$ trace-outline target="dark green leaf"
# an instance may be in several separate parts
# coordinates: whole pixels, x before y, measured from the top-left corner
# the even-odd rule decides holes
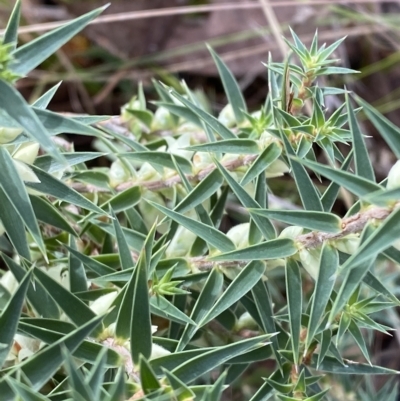
[[[375,175],[373,169],[363,137],[362,133],[349,99],[348,94],[346,94],[346,101],[347,109],[349,120],[349,127],[352,134],[354,154],[355,162],[356,174],[370,181],[375,182]]]
[[[39,228],[32,206],[23,181],[19,175],[9,152],[4,147],[0,147],[0,184],[15,209],[32,235],[40,250],[45,254],[45,247]]]
[[[265,267],[264,263],[256,261],[252,261],[245,267],[241,271],[235,278],[210,310],[198,324],[199,327],[203,326],[218,316],[224,311],[230,307],[236,302],[240,300],[246,293],[250,291],[263,275],[265,271]]]
[[[18,123],[33,140],[38,142],[45,150],[61,161],[64,161],[53,141],[51,140],[47,131],[32,108],[28,105],[20,93],[16,91],[16,89],[6,82],[0,79],[0,108],[4,110],[10,117]]]
[[[242,122],[244,118],[244,113],[242,113],[247,111],[246,104],[238,84],[232,73],[228,68],[224,62],[213,49],[209,46],[207,46],[209,51],[211,54],[217,67],[223,86],[229,102],[234,112],[236,121],[238,123]]]
[[[298,251],[293,240],[285,238],[281,238],[279,239],[271,240],[242,249],[239,249],[235,251],[224,253],[220,255],[214,256],[208,259],[215,261],[242,260],[267,260],[283,258],[294,255]]]
[[[301,327],[302,305],[302,284],[299,266],[298,266],[297,262],[292,259],[288,259],[286,265],[286,293],[288,304],[288,308],[290,328],[290,334],[293,356],[296,365],[298,364],[299,356],[300,333]]]
[[[3,39],[2,41],[3,45],[10,44],[11,48],[10,50],[14,50],[17,46],[18,38],[18,29],[20,21],[21,11],[21,0],[16,0],[14,7],[8,21],[7,26],[4,33]]]
[[[226,252],[231,250],[235,248],[235,247],[231,240],[224,234],[220,231],[210,226],[205,224],[189,218],[181,214],[171,210],[165,207],[150,201],[146,201],[151,205],[178,223],[186,228],[190,231],[194,233],[205,241],[210,244],[216,248]]]
[[[5,345],[0,348],[0,367],[2,367],[13,344],[13,340],[16,333],[23,305],[30,281],[31,275],[31,271],[25,275],[17,290],[4,308],[0,317],[0,344]]]
[[[336,233],[340,232],[342,228],[341,225],[341,219],[337,216],[331,213],[313,211],[293,210],[283,210],[261,209],[249,209],[249,212],[263,216],[290,224],[299,226],[313,230],[325,232]]]
[[[107,6],[104,6],[75,19],[68,23],[33,40],[18,48],[13,54],[16,59],[14,63],[10,67],[14,72],[22,75],[26,75],[54,53],[87,25],[90,21],[98,16]]]

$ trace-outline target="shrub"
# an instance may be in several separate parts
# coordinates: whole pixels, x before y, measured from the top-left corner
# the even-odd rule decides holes
[[[300,64],[267,62],[269,92],[263,107],[250,113],[234,77],[211,48],[229,103],[216,118],[208,110],[203,98],[182,84],[180,93],[154,81],[160,100],[149,107],[142,89],[122,110],[119,118],[59,115],[46,109],[58,86],[51,89],[30,106],[15,89],[15,82],[37,66],[103,10],[96,10],[22,46],[16,48],[20,6],[17,1],[0,48],[0,143],[1,247],[5,270],[1,279],[0,354],[1,367],[0,388],[1,400],[211,400],[219,400],[225,388],[251,377],[255,384],[241,390],[243,399],[257,401],[270,399],[289,400],[355,399],[356,395],[393,401],[396,389],[390,383],[374,396],[368,379],[365,388],[342,386],[350,374],[365,376],[398,373],[372,363],[367,346],[374,332],[390,333],[390,309],[400,304],[395,295],[400,254],[399,161],[393,167],[387,179],[377,184],[362,133],[347,90],[318,86],[320,77],[355,72],[335,65],[332,55],[341,42],[319,47],[317,33],[309,50],[292,31],[293,42],[287,42]],[[359,97],[352,96],[398,158],[400,154],[400,130]],[[73,145],[56,137],[63,132],[94,136],[97,152],[73,152]],[[348,191],[353,203],[344,218],[332,212],[342,190]],[[87,169],[86,162],[102,156],[109,157],[112,166]],[[330,112],[324,101],[330,94],[346,99],[340,107]],[[285,186],[288,199],[277,198],[272,189],[277,182]],[[360,356],[348,349],[356,343]]]

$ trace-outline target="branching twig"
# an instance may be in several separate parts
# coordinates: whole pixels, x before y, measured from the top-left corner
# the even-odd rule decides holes
[[[294,239],[295,242],[300,250],[301,248],[312,249],[317,248],[327,241],[332,240],[337,240],[345,237],[350,234],[359,234],[369,222],[375,220],[385,220],[394,210],[400,206],[400,201],[392,208],[372,207],[342,220],[342,230],[338,233],[330,233],[313,231],[313,232],[301,235]],[[216,266],[227,267],[243,267],[249,262],[244,260],[224,261],[210,261],[207,256],[202,257],[189,258],[189,263],[195,268],[201,271],[205,271],[210,270]]]

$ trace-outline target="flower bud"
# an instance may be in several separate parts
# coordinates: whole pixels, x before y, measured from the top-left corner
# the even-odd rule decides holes
[[[271,164],[267,169],[265,174],[267,179],[268,178],[273,178],[282,176],[290,170],[289,168],[283,161],[278,159],[271,163]]]
[[[141,215],[146,226],[149,230],[151,228],[156,220],[160,221],[166,216],[162,212],[155,208],[144,200],[142,200],[138,205]],[[143,191],[142,198],[152,201],[165,207],[166,205],[162,197],[158,193],[145,190],[147,191]],[[167,222],[163,224],[158,226],[157,227],[157,231],[163,235],[168,229],[170,224]]]
[[[21,128],[1,127],[0,128],[0,144],[4,144],[8,143],[12,141],[20,135],[23,131],[23,129]]]
[[[118,159],[112,163],[109,172],[109,179],[111,187],[115,188],[115,187],[124,182],[128,181],[130,177],[130,174],[126,167],[125,167],[120,159]]]
[[[39,149],[39,145],[38,143],[30,142],[31,143],[22,144],[17,151],[13,154],[13,158],[21,161],[27,164],[34,164],[34,162],[38,154]]]
[[[236,125],[236,120],[234,112],[231,104],[227,104],[221,111],[218,117],[218,120],[227,127],[230,128]]]
[[[321,250],[319,249],[311,249],[309,250],[305,248],[304,248],[299,251],[299,256],[302,264],[304,268],[310,275],[314,280],[317,280],[319,272],[320,264],[320,256]]]
[[[154,117],[151,128],[152,131],[161,130],[168,130],[173,128],[174,126],[173,120],[169,110],[164,107],[158,107],[154,115]]]
[[[191,249],[197,237],[196,235],[182,226],[179,226],[177,230],[166,251],[166,258],[174,258],[186,256]]]
[[[90,309],[97,315],[101,315],[108,311],[118,294],[118,292],[114,291],[101,296],[97,299],[90,305]]]
[[[258,326],[256,322],[251,315],[247,312],[244,312],[239,318],[236,323],[233,330],[237,332],[243,329],[247,329],[252,330],[257,328]]]
[[[387,182],[386,188],[390,190],[396,188],[400,187],[400,160],[398,160],[392,167],[389,172]]]
[[[350,234],[345,237],[338,239],[334,241],[334,245],[336,249],[344,253],[352,255],[354,253],[355,253],[358,248],[360,243],[360,239],[359,235],[355,234]]]
[[[231,239],[237,249],[245,248],[249,245],[248,241],[250,225],[249,223],[244,223],[235,226],[230,229],[227,233],[227,237]]]
[[[14,165],[15,166],[19,176],[25,182],[40,183],[40,181],[36,175],[30,167],[24,163],[18,160],[13,159]]]

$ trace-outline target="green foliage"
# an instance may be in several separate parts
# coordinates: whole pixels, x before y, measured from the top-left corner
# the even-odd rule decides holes
[[[226,388],[246,380],[248,366],[256,380],[245,397],[252,400],[337,400],[331,385],[342,386],[344,400],[349,375],[367,376],[399,373],[372,363],[368,339],[376,332],[390,334],[390,309],[398,305],[398,275],[388,275],[400,266],[400,226],[399,222],[400,162],[395,163],[386,181],[377,183],[351,97],[347,91],[318,86],[318,77],[354,72],[334,65],[333,53],[341,42],[319,46],[317,33],[309,50],[292,31],[293,42],[286,41],[300,63],[268,61],[269,93],[262,109],[250,113],[235,78],[220,57],[210,48],[229,102],[217,117],[211,114],[201,98],[182,83],[181,93],[154,82],[160,100],[149,110],[141,85],[138,93],[122,110],[118,121],[127,129],[124,135],[101,117],[67,117],[45,110],[58,87],[53,87],[32,105],[27,103],[15,88],[15,82],[36,67],[103,10],[95,10],[18,48],[17,39],[21,2],[17,1],[0,47],[0,243],[4,268],[0,282],[0,391],[2,400],[180,400],[219,400]],[[400,130],[360,98],[356,99],[396,156],[400,155]],[[98,152],[76,153],[58,146],[53,137],[65,133],[94,136]],[[394,400],[396,389],[390,383],[375,392],[369,379],[356,390],[359,400],[380,399]],[[277,208],[270,208],[273,182],[282,180],[297,204],[283,198]],[[354,205],[344,217],[331,210],[340,202],[340,186],[354,195]],[[344,95],[343,105],[331,113],[324,104],[329,93]],[[110,158],[110,167],[88,168],[85,163],[103,155]],[[352,144],[350,153],[342,154],[342,143]],[[256,367],[268,360],[267,372]],[[316,163],[321,154],[328,164]],[[354,172],[348,169],[354,157]]]

